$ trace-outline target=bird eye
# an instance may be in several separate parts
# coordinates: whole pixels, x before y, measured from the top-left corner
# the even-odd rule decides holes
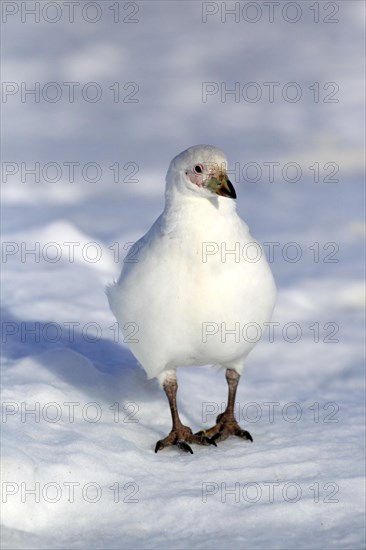
[[[194,166],[194,172],[199,174],[203,172],[202,167],[202,166],[198,164]]]

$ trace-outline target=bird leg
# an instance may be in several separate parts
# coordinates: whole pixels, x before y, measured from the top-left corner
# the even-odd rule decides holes
[[[212,444],[216,446],[215,442],[210,440],[204,436],[198,436],[193,434],[192,430],[188,427],[183,425],[180,419],[177,407],[176,397],[178,385],[176,377],[171,376],[163,383],[163,387],[168,399],[172,417],[172,429],[169,435],[156,443],[155,452],[156,453],[160,450],[168,446],[177,445],[180,450],[194,454],[189,444],[190,443],[196,443],[205,445]]]
[[[212,442],[220,441],[226,439],[228,436],[233,435],[252,441],[253,439],[249,432],[242,429],[235,418],[234,411],[235,400],[237,388],[239,382],[240,376],[234,369],[226,369],[226,378],[228,385],[228,403],[225,411],[217,416],[216,421],[216,425],[206,430],[202,430],[195,435],[205,438]]]

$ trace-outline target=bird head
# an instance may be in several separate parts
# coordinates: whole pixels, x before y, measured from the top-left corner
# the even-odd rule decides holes
[[[223,152],[214,146],[204,145],[197,145],[189,148],[178,155],[171,162],[166,178],[168,195],[173,188],[177,189],[184,194],[190,194],[194,193],[207,198],[218,196],[236,199],[236,192],[227,175],[227,160]]]

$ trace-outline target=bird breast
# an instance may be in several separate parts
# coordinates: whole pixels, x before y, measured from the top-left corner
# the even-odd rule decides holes
[[[211,216],[191,208],[186,213],[183,209],[162,214],[149,233],[149,238],[142,241],[135,262],[125,269],[111,299],[111,305],[121,327],[134,323],[138,328],[138,341],[129,344],[133,352],[150,376],[156,376],[155,370],[165,365],[203,364],[229,361],[247,354],[254,344],[242,337],[245,324],[255,323],[261,326],[270,319],[274,303],[275,289],[273,279],[262,250],[251,236],[245,223],[232,211],[228,214],[213,210]],[[223,339],[223,329],[227,335]],[[239,330],[240,338],[236,337]]]

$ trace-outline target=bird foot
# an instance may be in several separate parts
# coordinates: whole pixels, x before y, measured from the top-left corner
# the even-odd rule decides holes
[[[231,435],[234,435],[242,438],[246,440],[253,441],[252,437],[248,431],[242,429],[236,420],[233,414],[225,412],[218,415],[216,421],[216,425],[206,430],[202,430],[196,433],[196,436],[208,439],[212,443],[224,440]]]
[[[190,444],[193,443],[204,445],[212,445],[216,446],[216,442],[212,440],[204,435],[195,435],[189,427],[182,425],[172,429],[172,430],[167,437],[163,439],[158,441],[155,448],[155,453],[169,446],[176,445],[180,449],[186,452],[193,454]]]

